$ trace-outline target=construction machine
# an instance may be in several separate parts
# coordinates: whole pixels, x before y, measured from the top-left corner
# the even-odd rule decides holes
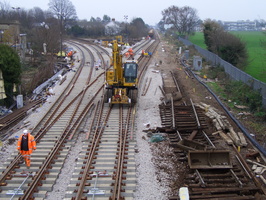
[[[137,97],[137,85],[138,81],[137,77],[138,69],[138,63],[134,60],[127,60],[123,63],[123,56],[121,50],[123,44],[121,36],[117,36],[115,40],[112,41],[112,52],[111,65],[106,72],[106,79],[105,86],[106,90],[105,93],[105,102],[108,102],[110,104],[130,104],[136,101]]]

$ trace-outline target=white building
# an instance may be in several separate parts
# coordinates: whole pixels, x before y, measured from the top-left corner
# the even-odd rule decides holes
[[[108,35],[117,35],[120,31],[120,27],[118,22],[116,22],[114,18],[113,18],[111,22],[108,23],[105,27],[105,34]]]

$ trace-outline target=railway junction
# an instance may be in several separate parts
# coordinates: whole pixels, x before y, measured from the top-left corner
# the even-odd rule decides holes
[[[76,56],[83,59],[79,62],[75,62],[75,68],[67,73],[64,82],[58,82],[54,87],[55,95],[49,97],[42,106],[36,109],[21,123],[17,126],[18,132],[14,132],[7,141],[15,138],[20,134],[24,127],[32,131],[37,140],[37,151],[32,154],[32,166],[29,173],[24,165],[20,163],[20,158],[15,150],[16,142],[4,146],[6,152],[1,154],[3,163],[1,167],[1,199],[139,199],[143,200],[154,199],[181,199],[181,193],[187,191],[191,199],[265,199],[265,162],[263,157],[256,153],[249,141],[243,136],[234,134],[240,132],[238,128],[222,109],[208,91],[204,89],[183,65],[176,58],[174,48],[165,41],[158,42],[152,40],[141,42],[136,53],[136,60],[140,55],[141,49],[150,47],[154,54],[143,58],[139,62],[139,74],[138,97],[137,102],[130,106],[126,105],[121,106],[117,105],[110,106],[102,101],[104,94],[104,68],[94,69],[94,60],[102,60],[102,66],[108,66],[107,61],[111,53],[109,48],[105,53],[96,47],[85,42],[69,42],[71,46],[79,52]],[[255,154],[247,160],[246,155]],[[233,134],[229,136],[228,132]]]

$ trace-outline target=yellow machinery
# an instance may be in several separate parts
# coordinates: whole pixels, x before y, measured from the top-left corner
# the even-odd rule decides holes
[[[112,46],[113,50],[112,52],[111,67],[106,72],[106,85],[105,102],[112,104],[129,104],[135,102],[137,98],[137,80],[138,66],[137,62],[133,60],[129,60],[123,63],[123,56],[121,52],[121,47],[123,44],[121,36],[117,36],[115,40],[112,41]]]

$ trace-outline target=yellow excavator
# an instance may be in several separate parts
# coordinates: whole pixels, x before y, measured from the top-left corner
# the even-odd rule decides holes
[[[137,77],[138,73],[138,63],[134,60],[127,60],[123,63],[123,56],[121,50],[123,44],[121,36],[116,36],[115,40],[112,41],[112,53],[111,64],[110,68],[106,72],[106,76],[105,89],[106,87],[105,96],[105,102],[111,104],[130,104],[136,102],[137,96],[137,85],[138,81]]]

